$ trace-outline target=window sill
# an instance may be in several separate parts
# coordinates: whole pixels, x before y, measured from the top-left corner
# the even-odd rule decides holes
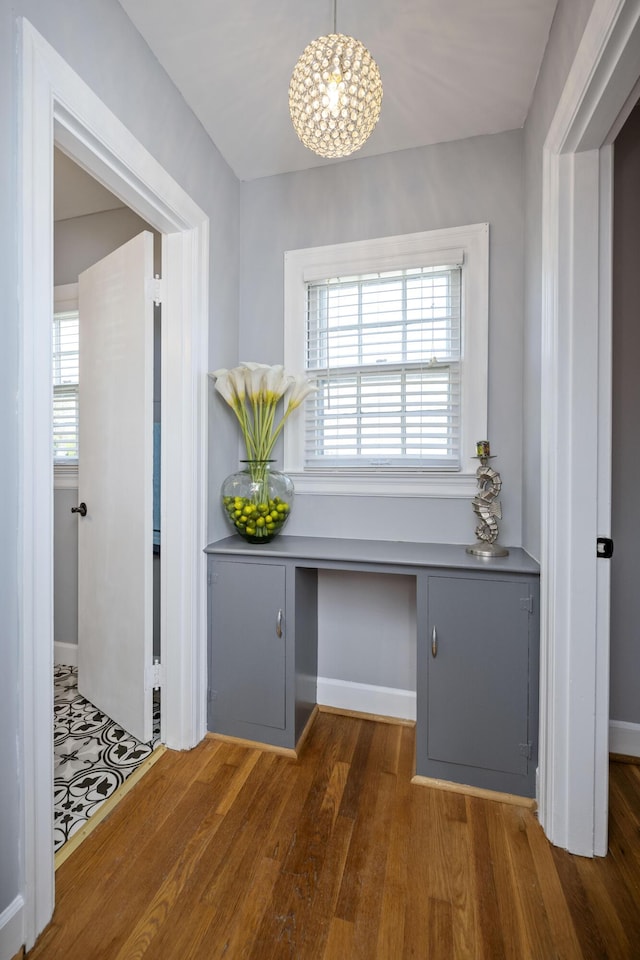
[[[382,477],[378,474],[316,474],[285,471],[293,481],[296,493],[333,496],[387,497],[432,498],[456,498],[465,499],[474,496],[477,492],[477,482],[475,474],[450,474],[411,476],[400,474]]]

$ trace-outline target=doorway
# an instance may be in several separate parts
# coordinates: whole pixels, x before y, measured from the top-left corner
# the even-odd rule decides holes
[[[21,551],[20,646],[22,653],[22,732],[20,750],[23,809],[24,891],[23,928],[28,949],[54,913],[54,869],[52,835],[52,774],[53,562],[53,473],[51,459],[51,292],[53,287],[52,210],[53,150],[55,144],[163,235],[164,319],[162,331],[162,383],[165,439],[161,459],[161,519],[165,549],[161,589],[161,631],[165,641],[165,688],[162,735],[168,746],[178,749],[190,748],[203,737],[206,729],[206,568],[203,547],[206,542],[206,482],[208,319],[208,220],[204,213],[26,20],[21,21],[21,149],[20,154],[21,289],[20,454],[22,483],[19,517]]]
[[[610,753],[640,759],[640,646],[638,642],[640,603],[636,576],[638,540],[640,528],[640,502],[637,496],[637,478],[640,465],[637,440],[637,426],[640,415],[640,382],[637,371],[640,354],[640,329],[637,322],[637,305],[640,299],[640,285],[637,259],[640,248],[640,102],[637,102],[617,135],[614,144],[613,270],[612,365],[613,369],[612,428],[612,534],[614,549],[611,565],[611,618]]]
[[[57,866],[111,808],[126,785],[153,761],[160,738],[160,666],[152,688],[144,672],[144,663],[160,664],[159,608],[161,550],[159,525],[160,375],[161,304],[153,304],[147,295],[144,275],[160,277],[162,237],[56,148],[54,155],[54,284],[53,363],[54,399],[54,842]],[[83,317],[79,315],[78,298],[84,290]],[[146,580],[152,581],[153,598],[146,596]],[[86,515],[78,506],[82,499],[91,505]],[[110,482],[122,489],[122,496],[109,489]],[[153,269],[150,255],[139,256],[154,246]],[[98,474],[92,483],[89,463]],[[151,431],[153,435],[153,468],[151,464]],[[153,470],[153,482],[143,475]],[[81,458],[84,447],[90,460]],[[129,379],[136,383],[125,391]]]

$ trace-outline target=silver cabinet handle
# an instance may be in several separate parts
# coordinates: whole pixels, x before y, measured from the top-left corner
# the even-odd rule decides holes
[[[277,614],[276,625],[276,633],[279,638],[282,637],[283,632],[282,629],[283,612],[282,609],[279,609]]]
[[[432,630],[431,651],[434,658],[437,656],[437,635],[436,626],[434,625]]]

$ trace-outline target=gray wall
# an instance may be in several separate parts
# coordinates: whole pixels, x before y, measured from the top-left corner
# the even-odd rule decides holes
[[[616,546],[611,567],[611,690],[610,715],[613,720],[640,723],[640,591],[638,587],[638,542],[640,531],[640,499],[638,495],[638,479],[640,475],[640,379],[638,372],[640,357],[640,326],[637,321],[640,296],[640,106],[636,106],[616,140],[614,151],[613,365],[612,534]]]
[[[240,358],[270,363],[281,362],[283,353],[283,257],[285,250],[489,221],[490,234],[489,435],[503,479],[501,541],[521,545],[522,483],[523,178],[522,131],[511,132],[363,159],[355,158],[333,165],[241,184],[241,223]],[[319,674],[327,678],[415,690],[415,599],[413,583],[400,577],[373,575],[353,577],[319,575]],[[297,495],[287,534],[470,543],[474,538],[475,521],[469,500]]]
[[[283,257],[285,250],[489,221],[490,229],[489,437],[503,478],[501,539],[516,546],[521,544],[522,373],[523,221],[522,132],[512,132],[345,162],[243,184],[241,198],[240,354],[243,360],[281,361],[283,350]],[[473,538],[474,518],[467,500],[401,499],[299,496],[286,532],[304,535],[322,534],[346,537],[466,542]],[[372,532],[371,515],[377,518]]]
[[[319,611],[318,672],[321,677],[404,690],[416,690],[416,582],[414,577],[398,575],[389,576],[324,570],[319,577],[318,605]]]
[[[77,282],[79,274],[144,230],[152,229],[137,214],[125,207],[58,221],[54,224],[54,284],[59,285]],[[157,239],[154,248],[154,272],[160,273],[160,245]]]
[[[76,505],[78,501],[77,489],[54,489],[54,642],[78,644],[78,518],[71,514],[71,507]]]
[[[17,17],[24,14],[210,217],[210,369],[233,362],[237,357],[239,184],[203,130],[115,0],[0,0],[0,234],[0,291],[3,307],[3,349],[0,353],[0,440],[4,468],[0,473],[0,634],[4,664],[0,676],[0,811],[0,915],[22,889],[20,852],[21,820],[20,784],[16,775],[19,734],[19,678],[18,621],[19,571],[18,537],[19,489],[17,396],[18,386],[18,207],[17,108],[18,104]],[[224,455],[225,437],[211,426],[211,488],[217,488],[225,475],[228,457]],[[222,535],[222,519],[212,513],[209,538]]]
[[[542,234],[542,177],[543,145],[560,96],[593,5],[593,0],[559,0],[530,110],[525,125],[525,233],[524,362],[523,401],[524,416],[522,545],[533,556],[539,559],[541,538],[540,525],[540,419],[541,397],[540,387],[541,359],[540,355],[542,292],[541,274]]]

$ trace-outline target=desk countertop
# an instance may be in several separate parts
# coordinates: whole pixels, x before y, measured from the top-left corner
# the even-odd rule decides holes
[[[435,567],[479,571],[539,575],[539,564],[520,547],[509,547],[509,556],[502,558],[488,559],[467,554],[465,544],[448,544],[399,541],[361,540],[344,538],[307,537],[280,535],[267,544],[249,544],[237,535],[209,544],[205,549],[206,553],[215,555],[269,558],[309,562],[320,565],[347,564],[363,564],[388,568],[392,566],[409,567]]]

